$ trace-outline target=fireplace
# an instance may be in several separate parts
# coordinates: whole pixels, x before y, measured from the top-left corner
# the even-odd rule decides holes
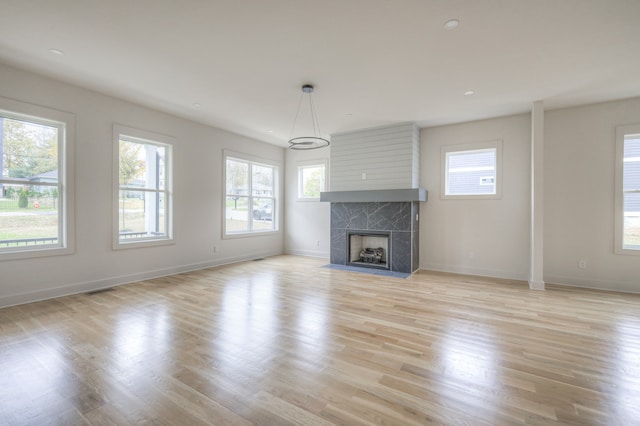
[[[347,265],[380,269],[390,269],[390,259],[391,247],[389,241],[390,232],[379,232],[367,231],[349,230],[347,233],[347,250],[348,256],[347,261]]]
[[[419,229],[418,223],[420,210],[418,201],[382,202],[337,202],[329,200],[331,204],[331,239],[330,262],[337,265],[362,266],[396,272],[411,273],[418,269]],[[373,249],[371,253],[364,253],[364,262],[361,258],[360,252],[367,249]],[[375,251],[381,248],[383,252],[380,261],[376,264],[379,254]],[[386,244],[371,237],[386,237]],[[355,244],[351,241],[355,237]]]
[[[329,190],[320,194],[320,201],[331,203],[331,236],[330,259],[331,264],[343,266],[352,265],[365,259],[366,266],[379,265],[390,272],[411,273],[419,269],[419,229],[420,203],[427,201],[427,190],[420,187],[420,144],[419,127],[414,123],[410,122],[331,134],[330,160],[331,168]],[[387,246],[374,242],[352,250],[349,246],[348,233],[355,234],[365,233],[370,234],[387,233]],[[378,263],[379,249],[383,250],[386,264]],[[371,251],[360,256],[360,251],[367,248]],[[352,256],[351,250],[357,252],[357,256]]]

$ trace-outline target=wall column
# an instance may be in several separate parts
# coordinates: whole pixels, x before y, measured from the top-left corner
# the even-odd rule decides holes
[[[544,193],[543,189],[544,183],[544,108],[543,101],[537,101],[533,103],[531,118],[532,119],[531,132],[531,227],[530,250],[530,269],[528,282],[530,289],[539,290],[545,290],[545,283],[543,279],[543,235]]]

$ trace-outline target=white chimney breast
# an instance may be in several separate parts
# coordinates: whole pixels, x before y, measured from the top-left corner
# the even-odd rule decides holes
[[[404,123],[395,125],[339,133],[331,135],[330,162],[331,167],[329,191],[351,191],[418,188],[419,182],[419,130],[415,123]]]

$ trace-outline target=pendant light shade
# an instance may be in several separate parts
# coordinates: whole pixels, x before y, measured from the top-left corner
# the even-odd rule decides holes
[[[312,98],[313,86],[309,84],[302,85],[302,92],[294,121],[289,143],[289,148],[297,150],[307,150],[321,148],[330,145],[329,140],[320,137],[320,131],[316,114]],[[310,113],[313,130],[313,135],[301,136],[294,137],[296,126],[305,95],[307,95],[308,99]]]

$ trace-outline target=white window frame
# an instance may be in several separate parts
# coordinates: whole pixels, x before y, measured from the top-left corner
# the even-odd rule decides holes
[[[297,161],[297,201],[320,201],[320,196],[316,197],[312,197],[304,196],[303,182],[303,173],[304,169],[309,168],[324,167],[324,179],[320,186],[320,191],[322,192],[326,191],[327,186],[328,174],[328,163],[327,159],[320,159],[316,160]]]
[[[615,195],[614,200],[615,204],[614,209],[614,234],[615,254],[640,255],[640,247],[637,249],[623,247],[624,223],[624,188],[623,184],[624,146],[625,136],[630,135],[640,135],[640,124],[632,125],[620,126],[616,128],[616,153],[615,176]]]
[[[7,118],[22,120],[59,128],[58,141],[58,195],[58,243],[49,245],[37,246],[12,247],[0,250],[0,261],[72,254],[75,247],[74,205],[75,201],[74,176],[75,117],[73,114],[5,98],[0,97],[0,114]]]
[[[232,239],[264,235],[279,233],[279,213],[278,209],[279,193],[279,180],[280,166],[277,162],[259,157],[233,151],[225,150],[223,152],[222,201],[222,239]],[[272,198],[272,219],[273,228],[265,230],[252,230],[227,232],[226,225],[226,197],[233,194],[227,193],[226,182],[227,184],[227,160],[229,159],[249,163],[249,186],[248,191],[249,205],[249,211],[252,211],[253,198]],[[272,197],[260,196],[255,196],[252,194],[251,169],[252,164],[263,166],[272,167],[274,172],[273,181],[273,192]],[[251,229],[252,218],[248,216],[250,227]]]
[[[446,200],[465,199],[463,200],[502,199],[502,140],[493,140],[491,141],[477,142],[453,145],[441,146],[441,173],[440,198]],[[496,162],[495,181],[495,194],[463,194],[449,195],[446,193],[448,181],[448,162],[449,154],[455,153],[456,154],[467,152],[471,153],[477,151],[489,151],[487,150],[495,151]]]
[[[173,146],[176,142],[173,137],[114,123],[113,130],[113,194],[112,205],[112,246],[114,250],[122,249],[168,245],[174,243],[173,220]],[[137,143],[161,146],[165,149],[165,182],[164,189],[140,189],[145,192],[162,193],[165,197],[165,220],[167,227],[167,234],[162,236],[143,238],[132,240],[120,239],[119,224],[119,198],[120,193],[119,170],[119,148],[121,139]]]

